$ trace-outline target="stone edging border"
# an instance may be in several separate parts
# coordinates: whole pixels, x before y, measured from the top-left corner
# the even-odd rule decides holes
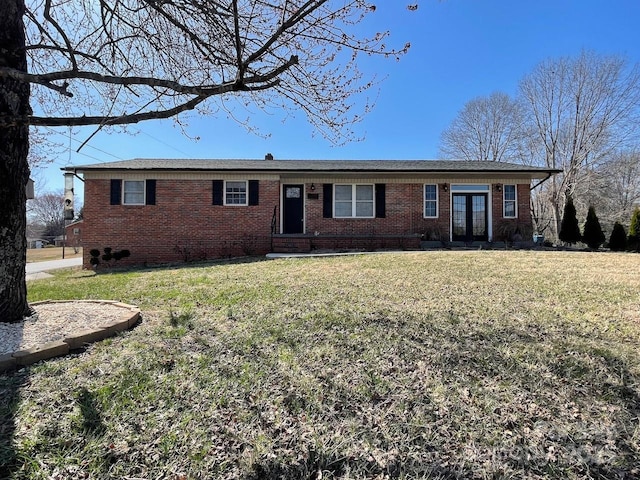
[[[34,305],[52,303],[84,303],[109,304],[123,309],[123,314],[121,318],[89,329],[80,330],[61,340],[54,341],[27,349],[17,351],[0,356],[0,373],[20,367],[27,366],[46,359],[67,355],[71,351],[79,349],[88,344],[113,336],[118,333],[130,329],[140,321],[140,309],[132,305],[110,300],[58,300],[52,301],[48,300],[30,303]]]

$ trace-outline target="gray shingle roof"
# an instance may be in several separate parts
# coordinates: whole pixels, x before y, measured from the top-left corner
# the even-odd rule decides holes
[[[215,171],[249,171],[272,172],[378,172],[401,173],[470,172],[548,174],[556,173],[560,170],[509,163],[453,160],[260,160],[238,159],[133,159],[120,161],[66,167],[61,170],[75,172],[116,170],[145,170]]]

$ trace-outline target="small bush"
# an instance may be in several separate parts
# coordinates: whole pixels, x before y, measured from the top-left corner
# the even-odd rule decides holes
[[[525,240],[531,240],[533,235],[533,227],[530,225],[507,220],[497,223],[494,233],[495,240],[509,243],[512,242],[519,242]]]
[[[119,260],[126,257],[130,256],[130,252],[127,250],[123,250],[121,251],[117,251],[113,253],[113,257],[115,260]]]
[[[94,249],[90,250],[91,257],[89,262],[95,269],[101,264],[101,260],[109,265],[109,261],[113,260],[117,261],[130,256],[130,251],[126,249],[119,251],[115,251],[110,247],[105,247],[103,250],[104,253],[101,255],[99,249]]]
[[[622,251],[626,250],[627,246],[627,238],[626,233],[623,226],[618,221],[614,225],[609,241],[609,246],[610,250],[615,251]]]
[[[594,207],[590,206],[588,212],[582,237],[583,242],[587,244],[592,249],[598,249],[604,242],[606,238],[603,232],[597,216]]]

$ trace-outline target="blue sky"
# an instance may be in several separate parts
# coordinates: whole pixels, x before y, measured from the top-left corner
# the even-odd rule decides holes
[[[419,1],[418,11],[410,12],[403,8],[411,0],[372,0],[378,8],[362,27],[371,32],[389,29],[391,33],[389,44],[401,47],[407,40],[412,46],[409,53],[398,62],[394,60],[368,59],[364,70],[387,78],[380,86],[375,108],[356,129],[366,139],[336,148],[320,136],[315,136],[303,113],[297,112],[283,124],[281,116],[263,114],[256,110],[252,120],[268,138],[256,136],[226,117],[189,117],[188,133],[200,141],[189,140],[171,121],[152,121],[136,126],[137,134],[114,134],[98,133],[79,154],[74,151],[94,130],[77,130],[70,142],[68,128],[59,129],[61,141],[74,147],[71,152],[62,152],[45,171],[45,190],[62,190],[64,181],[59,167],[141,157],[174,158],[262,158],[269,151],[278,159],[438,159],[440,135],[468,100],[497,91],[513,94],[517,91],[519,81],[541,61],[562,56],[577,56],[584,48],[602,54],[622,54],[632,63],[640,62],[640,0],[473,0]],[[81,186],[76,181],[77,193],[81,194]]]

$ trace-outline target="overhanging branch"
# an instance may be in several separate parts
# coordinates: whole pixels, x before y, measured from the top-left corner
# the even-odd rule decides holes
[[[148,112],[107,117],[103,116],[59,117],[18,116],[14,117],[0,116],[0,127],[15,126],[13,125],[28,124],[34,126],[42,126],[57,127],[64,126],[115,125],[132,124],[147,120],[169,118],[182,112],[192,110],[209,97],[205,96],[199,96],[189,101],[170,109],[152,111]]]
[[[66,85],[58,86],[51,82],[77,79],[93,81],[99,83],[129,86],[145,86],[153,88],[166,88],[176,93],[208,97],[241,90],[263,90],[272,86],[275,79],[292,66],[298,63],[298,56],[293,55],[285,63],[265,74],[248,76],[243,79],[243,85],[239,85],[236,81],[213,85],[185,85],[174,81],[152,77],[103,75],[95,72],[85,71],[68,70],[43,74],[33,74],[6,67],[0,67],[0,77],[11,78],[28,83],[39,84],[55,90],[68,96],[73,96],[66,89]],[[262,87],[255,84],[266,84]]]

